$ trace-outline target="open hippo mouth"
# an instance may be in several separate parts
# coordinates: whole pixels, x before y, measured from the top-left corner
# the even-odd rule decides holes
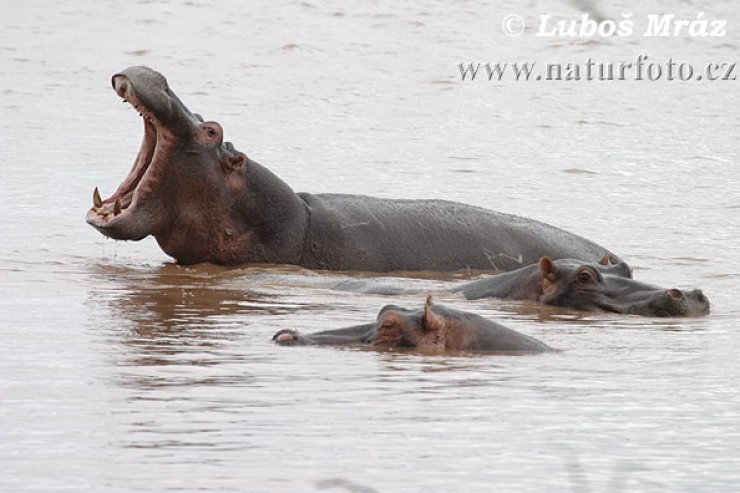
[[[121,98],[140,113],[144,126],[144,137],[139,151],[129,174],[110,197],[103,199],[96,187],[93,193],[93,204],[85,220],[103,234],[114,239],[125,240],[139,240],[150,234],[156,234],[158,228],[162,227],[166,212],[153,193],[161,181],[167,158],[171,153],[173,146],[190,127],[189,123],[196,118],[168,88],[166,80],[161,74],[145,67],[133,67],[113,76],[112,81],[113,88]]]
[[[144,117],[144,136],[142,144],[131,171],[112,196],[105,199],[101,198],[97,186],[93,193],[93,206],[87,214],[87,222],[104,234],[115,239],[129,239],[136,240],[142,238],[130,237],[120,237],[115,233],[119,230],[115,226],[126,221],[136,208],[138,204],[143,198],[139,185],[144,181],[145,175],[151,183],[156,178],[152,176],[147,176],[154,157],[157,141],[157,134],[156,127],[152,121]]]

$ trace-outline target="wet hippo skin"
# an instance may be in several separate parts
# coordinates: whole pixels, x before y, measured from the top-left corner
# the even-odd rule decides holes
[[[292,264],[314,269],[369,271],[373,272],[471,269],[508,271],[537,261],[542,255],[598,261],[605,248],[579,236],[534,220],[443,200],[391,200],[359,195],[296,193],[274,174],[225,141],[222,127],[191,112],[173,93],[163,75],[147,67],[130,67],[113,76],[112,84],[117,94],[141,113],[144,125],[143,143],[129,175],[111,196],[103,200],[96,187],[86,221],[104,235],[118,240],[138,240],[153,234],[163,251],[183,264],[206,262],[225,265],[252,263]]]
[[[294,330],[284,329],[273,336],[273,341],[281,345],[327,345],[342,346],[365,345],[386,349],[403,348],[413,348],[427,353],[438,354],[449,352],[463,351],[504,353],[511,352],[543,352],[551,350],[547,345],[527,335],[517,332],[478,315],[457,310],[433,303],[431,296],[428,296],[423,308],[415,309],[402,308],[395,305],[388,305],[381,309],[375,322],[341,329],[330,330],[304,335]]]

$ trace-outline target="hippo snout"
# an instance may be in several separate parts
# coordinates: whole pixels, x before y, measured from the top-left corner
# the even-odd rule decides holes
[[[674,288],[665,291],[654,296],[644,310],[642,314],[650,316],[666,317],[681,316],[694,316],[708,314],[710,305],[707,298],[701,290],[695,289],[691,291],[684,291]]]
[[[166,78],[160,73],[148,67],[142,66],[133,66],[125,69],[120,72],[113,75],[111,81],[113,87],[122,98],[123,95],[119,89],[119,85],[129,80],[135,87],[144,88],[167,90],[168,86]]]
[[[125,76],[119,74],[115,74],[112,79],[112,84],[114,89],[118,96],[125,99],[128,89],[128,82]]]
[[[112,76],[111,83],[118,96],[129,103],[142,114],[146,116],[154,117],[161,122],[167,121],[177,109],[178,103],[169,91],[166,78],[161,74],[147,67],[136,66],[128,68]],[[182,108],[178,109],[182,114],[189,115],[188,109]]]
[[[702,290],[698,289],[693,289],[692,294],[696,299],[698,302],[703,303],[709,303],[707,298],[704,294]]]

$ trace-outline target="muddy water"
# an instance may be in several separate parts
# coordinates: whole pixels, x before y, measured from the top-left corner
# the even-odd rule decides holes
[[[695,16],[698,10],[730,21],[727,38],[568,40],[503,36],[499,26],[505,13],[519,13],[531,24],[539,13],[575,17],[572,3],[548,2],[423,2],[413,6],[351,2],[212,3],[20,2],[2,5],[0,57],[0,491],[355,491],[359,492],[540,491],[736,491],[740,473],[739,321],[740,194],[738,190],[738,82],[460,83],[456,64],[465,61],[619,61],[645,54],[660,61],[672,57],[701,64],[738,59],[740,18],[733,2],[616,2],[596,6],[606,15],[664,12]],[[563,350],[552,355],[513,357],[439,357],[354,350],[274,347],[270,335],[286,326],[308,331],[366,322],[391,298],[326,290],[337,277],[291,269],[184,267],[173,265],[152,240],[121,244],[103,238],[83,221],[94,185],[108,196],[128,171],[143,131],[136,113],[120,103],[108,84],[111,73],[132,64],[148,64],[167,74],[173,88],[192,109],[223,123],[227,138],[299,190],[458,200],[540,219],[591,237],[626,257],[642,280],[669,286],[703,288],[714,304],[711,316],[695,319],[663,320],[558,311],[512,302],[470,302],[439,294],[438,301],[492,317]],[[438,291],[456,280],[426,277],[427,288]],[[398,304],[420,305],[420,296],[393,297]]]

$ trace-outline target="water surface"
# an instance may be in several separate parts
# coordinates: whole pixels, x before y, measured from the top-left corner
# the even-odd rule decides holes
[[[498,26],[510,11],[532,21],[540,13],[575,17],[574,4],[555,1],[456,2],[439,0],[399,6],[394,2],[162,2],[5,2],[0,20],[0,170],[0,491],[184,491],[287,492],[325,490],[369,492],[575,491],[736,492],[740,468],[739,320],[740,196],[738,189],[738,82],[460,83],[456,63],[467,61],[631,59],[640,54],[702,63],[737,60],[740,18],[733,2],[620,1],[597,6],[606,14],[668,12],[695,16],[698,10],[731,21],[727,38],[631,38],[594,41],[504,37]],[[383,297],[331,291],[326,285],[336,277],[289,268],[175,266],[150,239],[135,244],[108,241],[83,222],[94,186],[109,196],[127,172],[141,140],[141,121],[110,89],[110,74],[135,63],[160,69],[189,108],[223,124],[227,139],[301,191],[363,193],[384,197],[447,198],[536,218],[590,237],[628,259],[640,280],[682,288],[702,287],[713,303],[711,316],[669,320],[561,311],[513,302],[467,301],[439,293],[437,301],[483,314],[563,350],[553,354],[515,357],[445,357],[357,350],[275,347],[269,338],[279,329],[317,330],[367,322],[388,302],[420,307],[422,296]],[[446,288],[458,278],[426,278],[430,291]]]

